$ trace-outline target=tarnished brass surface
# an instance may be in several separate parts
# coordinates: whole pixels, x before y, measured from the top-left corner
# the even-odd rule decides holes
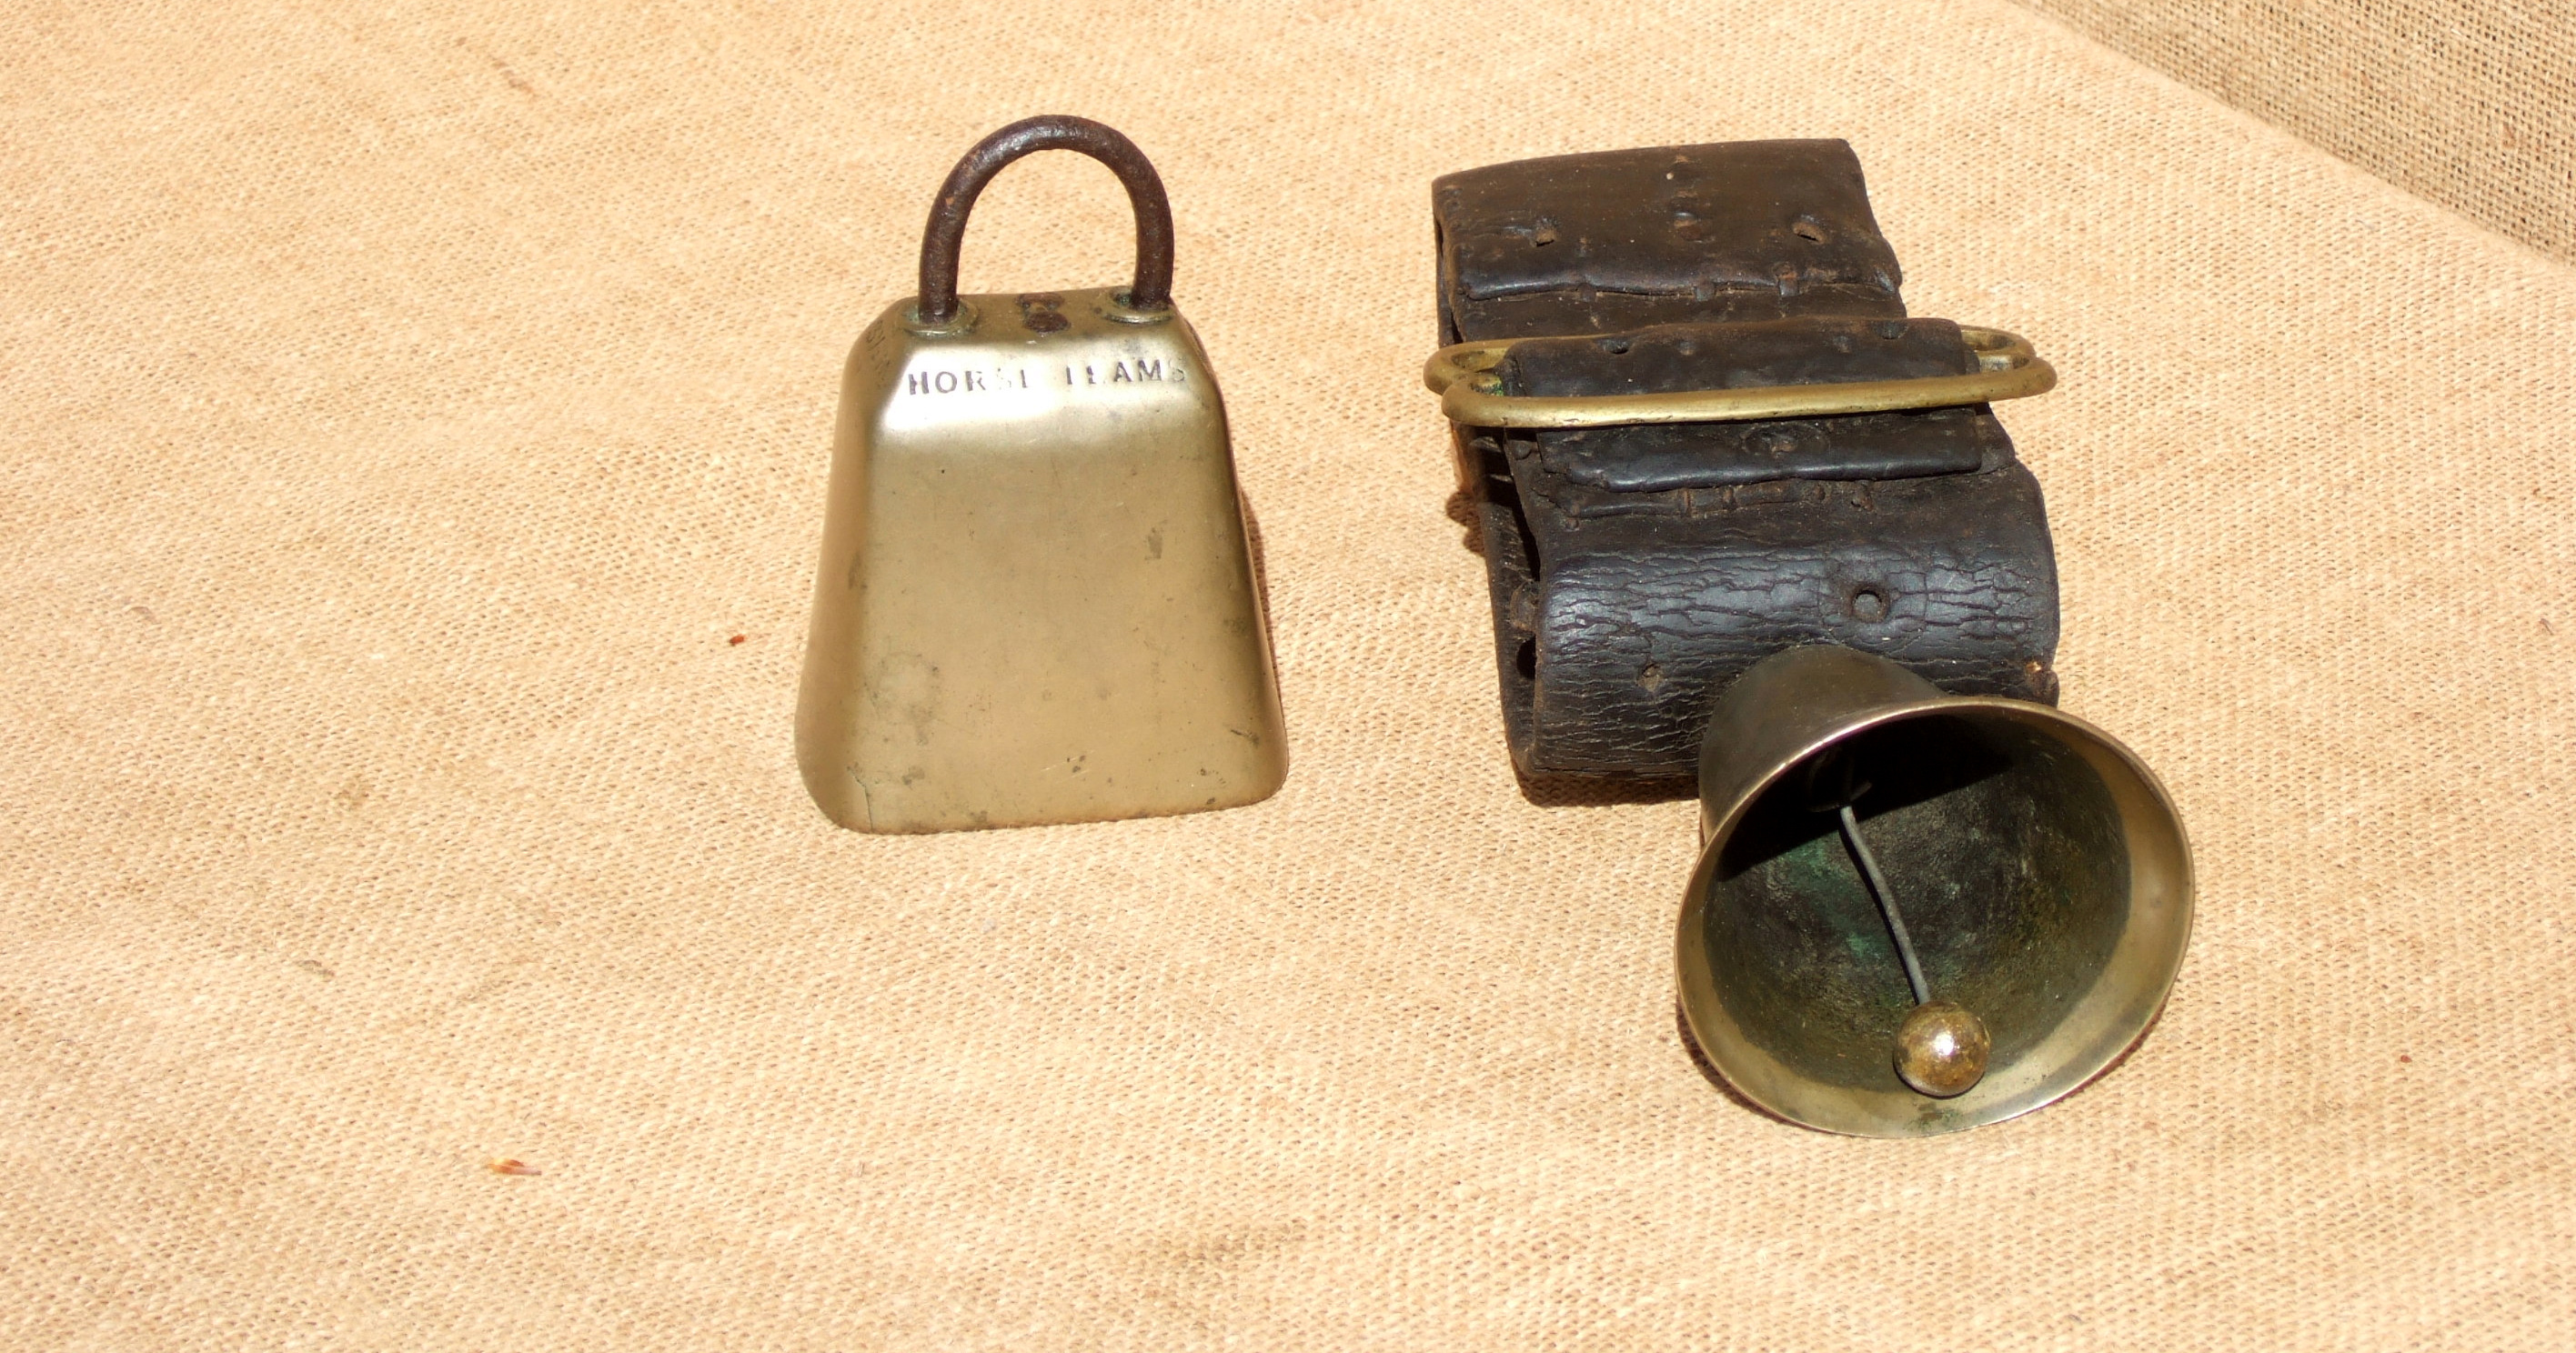
[[[1717,702],[1701,762],[1703,852],[1684,899],[1676,935],[1680,999],[1692,1034],[1716,1070],[1746,1098],[1792,1121],[1840,1133],[1891,1137],[1935,1134],[2013,1117],[2066,1095],[2114,1063],[2149,1028],[2169,990],[2188,940],[2193,897],[2190,861],[2180,822],[2154,775],[2107,733],[2044,705],[1992,696],[1948,696],[1891,661],[1844,647],[1794,647],[1754,666]],[[1827,753],[1846,760],[1868,788],[1853,805],[1903,913],[1930,990],[1981,1019],[1992,1044],[1982,1079],[1952,1098],[1931,1097],[1906,1084],[1890,1057],[1916,1001],[1880,910],[1801,771]]]
[[[910,300],[893,306],[863,333],[846,366],[826,528],[797,726],[799,765],[816,802],[837,822],[863,831],[912,832],[1165,814],[1246,804],[1269,796],[1286,775],[1284,735],[1261,600],[1256,593],[1220,400],[1196,336],[1177,314],[1141,315],[1102,290],[963,297],[966,328],[917,333]]]
[[[1980,361],[1977,373],[1902,380],[1854,381],[1654,393],[1544,397],[1504,395],[1493,369],[1521,338],[1463,343],[1439,350],[1425,363],[1425,387],[1442,396],[1443,413],[1456,424],[1475,427],[1568,429],[1625,425],[1741,421],[1859,414],[1987,403],[2045,393],[2056,385],[2056,372],[2025,339],[2005,331],[1961,325],[1959,331]]]

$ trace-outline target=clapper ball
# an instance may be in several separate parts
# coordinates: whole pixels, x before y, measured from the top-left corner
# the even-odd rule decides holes
[[[1964,1093],[1983,1080],[1991,1047],[1989,1032],[1976,1015],[1954,1004],[1935,1000],[1917,1006],[1899,1028],[1894,1045],[1894,1064],[1899,1075],[1910,1087],[1927,1096],[1947,1099]]]

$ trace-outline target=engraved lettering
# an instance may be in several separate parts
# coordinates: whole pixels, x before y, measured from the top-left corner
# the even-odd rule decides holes
[[[1112,378],[1112,382],[1130,382],[1132,378],[1125,363],[1121,361],[1114,365]]]
[[[1174,383],[1185,383],[1186,378],[1182,367],[1176,361],[1170,369],[1169,380]]]
[[[1085,377],[1085,384],[1098,384],[1095,369],[1086,364],[1083,369]]]
[[[1135,367],[1136,379],[1159,381],[1164,379],[1161,360],[1157,360],[1150,362],[1139,360]]]
[[[907,395],[996,393],[1032,387],[1029,374],[1025,368],[995,366],[987,370],[963,371],[918,371],[905,373],[904,390]],[[1067,367],[1067,380],[1071,381],[1071,368]]]

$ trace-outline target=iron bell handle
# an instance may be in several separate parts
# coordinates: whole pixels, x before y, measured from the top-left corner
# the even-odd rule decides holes
[[[1125,135],[1103,124],[1071,115],[1041,115],[1010,124],[976,143],[956,165],[943,184],[927,221],[920,259],[917,315],[924,324],[945,324],[956,316],[959,253],[969,214],[981,191],[1003,167],[1029,154],[1048,149],[1074,150],[1102,162],[1118,176],[1130,195],[1137,235],[1136,274],[1123,303],[1132,309],[1150,311],[1168,308],[1173,267],[1174,232],[1168,200],[1159,176],[1138,147]]]

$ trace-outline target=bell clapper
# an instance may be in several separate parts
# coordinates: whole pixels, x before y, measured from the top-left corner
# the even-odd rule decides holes
[[[1930,1003],[1929,989],[1911,940],[1891,891],[1859,832],[1856,816],[1849,800],[1836,807],[1842,836],[1887,924],[1916,1002],[1920,1005]],[[1864,782],[1854,796],[1868,787]]]
[[[1842,837],[1886,923],[1917,1005],[1897,1031],[1892,1055],[1896,1072],[1910,1087],[1929,1097],[1948,1098],[1965,1093],[1983,1079],[1991,1046],[1989,1033],[1977,1015],[1951,1002],[1934,1000],[1896,901],[1859,831],[1852,805],[1870,786],[1858,781],[1833,802]]]

